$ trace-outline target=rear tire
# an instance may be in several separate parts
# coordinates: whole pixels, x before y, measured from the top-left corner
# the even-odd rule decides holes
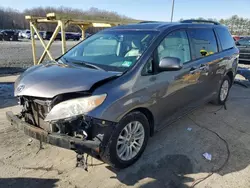
[[[149,136],[149,124],[148,120],[145,115],[138,111],[134,111],[124,116],[115,129],[107,145],[106,149],[102,152],[100,156],[102,160],[110,165],[115,168],[119,168],[119,169],[128,167],[134,163],[138,160],[145,149]],[[130,129],[131,134],[128,133]]]
[[[213,103],[217,105],[224,105],[227,100],[230,90],[231,86],[231,81],[228,75],[226,75],[223,79],[218,91],[218,93],[215,100],[211,103]]]

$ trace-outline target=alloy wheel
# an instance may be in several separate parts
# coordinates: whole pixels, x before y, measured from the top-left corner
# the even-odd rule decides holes
[[[224,80],[224,82],[222,84],[220,92],[220,100],[223,101],[226,99],[229,91],[229,81],[228,80]]]
[[[134,121],[129,123],[123,128],[118,137],[116,148],[116,151],[119,158],[124,161],[128,161],[135,157],[139,152],[144,142],[145,136],[145,131],[143,125],[138,121]]]

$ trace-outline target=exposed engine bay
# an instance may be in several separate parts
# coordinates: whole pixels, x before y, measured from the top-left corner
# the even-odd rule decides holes
[[[81,141],[85,141],[88,143],[83,147],[87,147],[91,152],[94,151],[96,157],[96,154],[100,153],[101,148],[105,145],[110,137],[109,137],[112,132],[113,126],[108,126],[114,123],[106,121],[92,118],[88,116],[82,115],[65,119],[54,121],[45,121],[45,118],[50,111],[55,105],[72,97],[76,97],[84,94],[88,97],[89,93],[79,93],[60,95],[52,99],[42,98],[23,96],[18,97],[19,101],[18,103],[23,106],[20,116],[25,122],[41,129],[52,135],[57,135],[64,136],[70,139],[72,143],[72,147],[68,148],[74,150],[77,154],[77,165],[75,166],[80,166],[87,170],[87,164],[86,160],[83,155],[86,151],[82,147]],[[77,143],[79,139],[80,143]],[[62,141],[59,139],[58,142]],[[106,132],[106,137],[104,136]]]
[[[24,118],[25,122],[36,126],[41,128],[45,130],[49,133],[55,133],[64,134],[81,139],[87,139],[88,135],[90,135],[86,133],[89,132],[90,134],[90,125],[88,124],[85,116],[75,117],[76,118],[71,118],[64,120],[60,120],[52,122],[48,122],[44,121],[45,118],[50,111],[53,107],[54,106],[60,102],[68,98],[69,97],[65,96],[59,95],[61,96],[58,96],[53,99],[47,99],[30,97],[26,96],[22,97],[19,97],[19,102],[23,107],[22,114]]]

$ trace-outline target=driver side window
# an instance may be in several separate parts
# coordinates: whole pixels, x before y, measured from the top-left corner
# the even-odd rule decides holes
[[[157,49],[158,61],[160,62],[162,58],[167,57],[175,57],[180,59],[181,63],[185,64],[191,60],[190,49],[189,43],[186,31],[182,30],[178,30],[180,31],[175,31],[169,34],[161,43],[158,47]]]

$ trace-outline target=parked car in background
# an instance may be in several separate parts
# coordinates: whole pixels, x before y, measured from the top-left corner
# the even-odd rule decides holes
[[[45,31],[39,31],[39,34],[41,38],[43,38],[44,32]],[[38,37],[36,33],[34,35],[35,40],[36,39],[38,39]]]
[[[26,39],[30,39],[31,37],[31,35],[30,30],[26,30],[22,32],[21,37]]]
[[[0,41],[4,40],[3,39],[3,34],[0,30]]]
[[[231,36],[233,37],[234,41],[236,41],[240,40],[240,36],[236,35]]]
[[[44,31],[43,34],[43,39],[46,40],[50,40],[51,36],[52,38],[53,32],[49,31]],[[61,33],[59,32],[56,37],[55,40],[61,40]]]
[[[241,39],[237,41],[236,42],[236,46],[239,48],[240,52],[240,58],[239,56],[240,63],[245,63],[250,64],[250,37],[246,37]]]
[[[66,40],[80,40],[81,36],[81,34],[77,33],[70,32],[66,32],[65,37]]]
[[[83,40],[86,39],[91,36],[93,35],[89,33],[85,33],[85,38],[83,39],[81,34],[81,38],[79,39]]]
[[[124,168],[134,163],[142,154],[146,147],[149,137],[154,135],[154,131],[159,131],[175,119],[193,110],[202,104],[212,101],[216,104],[223,105],[227,99],[237,71],[239,52],[228,29],[216,22],[210,22],[206,24],[196,23],[200,21],[187,20],[180,23],[163,23],[159,22],[123,25],[104,30],[88,38],[74,47],[63,55],[57,60],[31,67],[18,78],[15,83],[15,94],[23,108],[22,113],[16,116],[11,112],[7,112],[7,117],[14,126],[22,130],[30,136],[47,143],[76,151],[81,154],[84,152],[98,156],[105,162],[116,168]]]
[[[18,39],[18,33],[14,30],[2,30],[0,33],[1,33],[1,37],[0,38],[5,41],[17,41]]]
[[[18,38],[22,38],[22,35],[23,31],[21,29],[18,34]]]
[[[80,40],[81,36],[81,34],[77,33],[70,32],[66,32],[65,35],[65,39],[68,40]],[[43,34],[43,39],[48,40],[50,40],[51,36],[52,38],[53,32],[48,31],[44,31]],[[56,37],[55,40],[61,40],[61,32],[59,32]]]
[[[232,36],[234,40],[234,41],[238,41],[239,40],[242,38],[243,38],[243,37],[236,35],[232,35]]]

